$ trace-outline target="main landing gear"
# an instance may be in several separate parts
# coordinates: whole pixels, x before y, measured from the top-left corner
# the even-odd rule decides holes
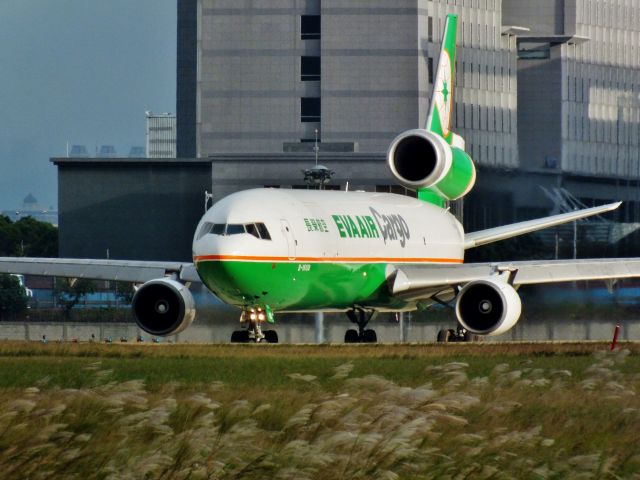
[[[267,313],[261,308],[245,310],[241,313],[240,321],[242,325],[246,324],[246,327],[241,330],[234,331],[231,336],[231,343],[278,343],[278,333],[274,330],[262,330],[262,325],[267,319]]]
[[[473,342],[479,340],[479,336],[471,333],[464,328],[459,324],[458,324],[456,329],[440,330],[437,335],[437,343],[462,342]]]
[[[358,330],[350,329],[345,332],[344,343],[377,343],[377,335],[374,329],[365,329],[370,320],[372,320],[376,313],[375,311],[369,311],[359,308],[355,308],[346,312],[347,316],[351,322],[358,326]]]

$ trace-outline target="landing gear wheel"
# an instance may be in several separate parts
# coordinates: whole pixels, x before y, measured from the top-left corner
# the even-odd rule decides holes
[[[359,307],[346,312],[347,316],[351,322],[357,325],[358,329],[357,331],[353,329],[348,330],[345,334],[345,343],[377,343],[377,336],[374,330],[367,330],[366,327],[369,322],[378,313],[374,310],[367,311]]]
[[[344,341],[346,343],[358,343],[359,341],[359,336],[357,330],[353,329],[350,329],[345,332]]]
[[[264,340],[268,343],[278,343],[278,335],[276,331],[274,330],[266,330],[264,331],[263,332],[264,336]]]
[[[437,336],[437,342],[440,343],[445,343],[449,342],[450,338],[451,330],[439,330]]]
[[[248,343],[249,341],[249,332],[246,330],[237,330],[232,333],[231,338],[231,343]]]
[[[363,332],[363,334],[361,340],[364,343],[377,343],[377,335],[375,331],[376,330],[368,329]]]

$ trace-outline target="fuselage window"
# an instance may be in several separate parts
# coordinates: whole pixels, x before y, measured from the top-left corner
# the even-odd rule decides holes
[[[226,231],[226,235],[230,235],[241,234],[246,233],[245,228],[245,226],[241,224],[228,224],[227,227]]]
[[[269,233],[264,223],[257,223],[256,226],[261,238],[267,240],[271,240],[270,234]]]

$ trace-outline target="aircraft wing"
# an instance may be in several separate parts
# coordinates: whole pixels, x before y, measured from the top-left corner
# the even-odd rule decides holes
[[[617,202],[609,204],[551,216],[483,230],[466,234],[464,248],[468,249],[520,235],[566,223],[601,214],[618,208],[622,202]]]
[[[607,280],[640,277],[640,258],[621,258],[619,259],[590,259],[543,261],[521,261],[465,264],[457,265],[417,265],[397,266],[389,277],[390,289],[394,295],[407,300],[427,299],[450,287],[460,286],[472,281],[499,275],[508,275],[509,280],[516,287],[521,285],[564,282],[586,280]]]
[[[99,280],[109,280],[142,283],[150,280],[174,275],[183,282],[200,282],[199,277],[192,263],[115,260],[52,258],[0,257],[0,273],[5,273],[80,278]]]

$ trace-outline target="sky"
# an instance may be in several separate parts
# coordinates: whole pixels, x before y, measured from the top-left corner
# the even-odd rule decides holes
[[[0,0],[0,210],[18,208],[27,194],[34,194],[42,208],[57,207],[57,168],[49,161],[50,157],[65,156],[67,144],[84,144],[91,154],[102,144],[114,145],[119,155],[126,156],[131,146],[145,146],[145,110],[151,110],[157,113],[175,112],[176,70],[176,0]]]

